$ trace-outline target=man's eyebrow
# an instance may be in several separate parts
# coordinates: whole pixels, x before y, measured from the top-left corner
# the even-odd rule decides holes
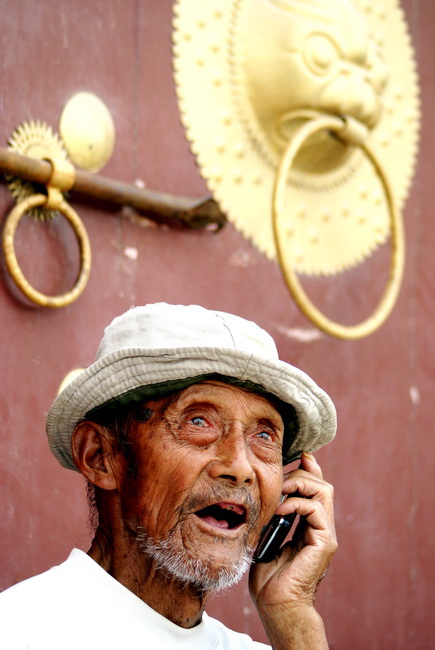
[[[267,415],[259,416],[259,421],[262,421],[274,423],[276,422],[280,424],[284,425],[283,419],[279,412],[277,411],[271,415]]]
[[[196,408],[202,408],[212,410],[218,412],[220,408],[220,405],[210,401],[209,399],[201,399],[196,398],[192,399],[187,399],[185,403],[180,405],[180,407],[183,412],[187,412]]]
[[[147,406],[146,405],[138,404],[134,409],[134,416],[137,421],[142,422],[146,422],[150,420],[155,411]]]
[[[285,426],[282,417],[278,414],[271,417],[269,416],[258,417],[257,421],[259,425],[268,426],[273,429],[279,431],[284,435]]]

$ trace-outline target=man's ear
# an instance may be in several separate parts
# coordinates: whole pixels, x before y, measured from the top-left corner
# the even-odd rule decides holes
[[[89,420],[85,420],[78,423],[73,432],[72,437],[72,454],[74,462],[78,469],[85,477],[92,484],[106,490],[113,490],[118,488],[116,466],[120,459],[115,457],[114,442],[112,437],[105,427]]]

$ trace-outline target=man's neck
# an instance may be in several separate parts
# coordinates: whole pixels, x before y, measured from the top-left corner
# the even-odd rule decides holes
[[[207,599],[207,594],[190,585],[181,584],[180,581],[167,575],[142,551],[133,542],[124,540],[120,543],[112,543],[108,536],[99,527],[87,554],[113,577],[131,591],[150,607],[175,624],[185,628],[191,628],[200,623]]]

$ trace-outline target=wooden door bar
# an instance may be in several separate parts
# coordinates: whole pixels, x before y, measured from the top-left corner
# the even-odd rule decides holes
[[[74,183],[70,191],[82,197],[86,197],[118,205],[126,205],[159,222],[177,222],[189,228],[196,229],[210,225],[214,225],[218,231],[226,224],[226,218],[212,197],[192,198],[162,193],[139,187],[98,175],[91,174],[76,169]],[[6,148],[0,148],[0,172],[28,181],[46,185],[50,180],[52,172],[52,165],[47,161],[24,156]]]

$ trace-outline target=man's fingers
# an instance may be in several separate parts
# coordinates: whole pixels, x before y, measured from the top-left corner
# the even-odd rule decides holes
[[[291,501],[297,497],[302,497],[305,499],[319,501],[321,502],[326,512],[329,519],[333,520],[334,513],[333,508],[333,503],[334,491],[333,486],[324,480],[321,469],[317,462],[312,455],[304,453],[301,459],[300,467],[284,475],[283,490],[287,497],[279,506],[276,510],[277,514],[287,514],[293,511],[293,507]]]
[[[288,514],[291,512],[298,514],[306,519],[307,523],[313,528],[318,530],[330,528],[330,519],[327,514],[323,505],[320,501],[299,497],[293,497],[286,503],[288,512],[279,514]]]
[[[305,470],[322,479],[323,477],[322,471],[320,466],[312,453],[303,451],[301,458],[300,468]]]
[[[333,505],[334,489],[332,485],[324,481],[314,480],[309,477],[303,476],[293,476],[286,481],[285,486],[286,492],[288,489],[288,496],[277,508],[276,513],[282,515],[287,514],[293,511],[293,501],[299,497],[308,500],[319,501],[323,506],[329,518],[333,518]]]

